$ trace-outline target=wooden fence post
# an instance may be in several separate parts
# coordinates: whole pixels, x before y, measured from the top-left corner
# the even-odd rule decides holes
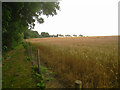
[[[76,80],[75,83],[75,88],[81,90],[82,88],[82,81],[78,80]]]
[[[37,52],[39,53],[37,53],[38,55],[37,54],[38,64],[38,72],[40,75],[40,63],[39,52],[39,48]]]

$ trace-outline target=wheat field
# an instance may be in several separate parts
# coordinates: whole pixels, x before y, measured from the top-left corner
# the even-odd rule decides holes
[[[33,47],[34,46],[37,47],[40,51],[40,55],[39,55],[41,59],[46,65],[48,67],[53,71],[56,73],[56,78],[60,81],[61,81],[68,87],[74,87],[74,84],[75,80],[81,80],[82,82],[83,88],[113,88],[118,87],[118,37],[116,36],[99,36],[97,37],[78,37],[50,38],[42,38],[28,39],[25,41],[30,42],[31,42]]]

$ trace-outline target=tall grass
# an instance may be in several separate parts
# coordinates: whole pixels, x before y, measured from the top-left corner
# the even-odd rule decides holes
[[[82,37],[84,38],[65,38],[59,39],[61,38],[55,39],[48,39],[48,41],[45,40],[38,43],[33,43],[32,45],[39,48],[41,60],[43,60],[47,65],[49,67],[54,71],[57,73],[57,78],[68,86],[70,87],[74,87],[74,81],[77,80],[81,80],[84,88],[113,88],[118,87],[118,81],[117,83],[118,77],[118,50],[117,37],[110,37],[88,38]]]

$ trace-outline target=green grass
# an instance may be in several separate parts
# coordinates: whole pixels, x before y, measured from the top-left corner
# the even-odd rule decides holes
[[[32,68],[32,66],[31,62],[27,61],[26,58],[25,54],[25,50],[22,45],[18,45],[20,46],[15,47],[15,49],[5,54],[3,57],[7,57],[3,60],[2,73],[2,87],[5,88],[36,88],[36,82],[32,75],[33,74],[32,70],[31,66]]]

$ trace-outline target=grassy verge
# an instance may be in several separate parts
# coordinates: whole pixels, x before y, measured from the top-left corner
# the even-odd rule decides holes
[[[36,48],[30,45],[32,44],[29,42],[24,42],[23,45],[25,49],[25,54],[26,52],[27,58],[26,57],[27,61],[31,62],[33,66],[32,67],[33,74],[36,79],[36,81],[37,85],[36,83],[37,88],[44,89],[45,89],[46,85],[45,86],[46,81],[52,80],[52,77],[51,77],[53,73],[52,72],[48,72],[48,69],[45,67],[41,65],[40,64],[40,68],[39,70],[38,63],[38,58],[37,53],[38,55],[37,50],[37,48]]]
[[[2,80],[3,78],[2,83],[3,88],[36,88],[36,83],[35,78],[33,78],[32,66],[31,62],[27,61],[26,59],[25,50],[23,46],[24,45],[20,45],[18,46],[13,50],[7,53],[3,56],[3,58],[2,65],[3,63],[2,70],[2,77],[3,75]]]

